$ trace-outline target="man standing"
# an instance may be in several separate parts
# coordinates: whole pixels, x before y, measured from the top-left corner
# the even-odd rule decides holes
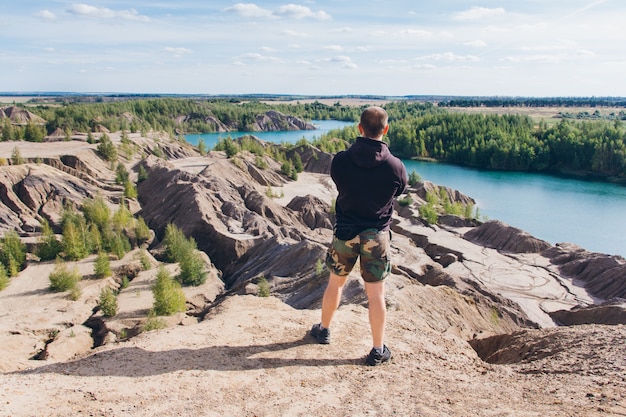
[[[389,249],[390,245],[390,227],[395,198],[404,192],[408,181],[406,169],[400,159],[392,155],[382,137],[388,132],[388,116],[384,108],[373,106],[363,110],[358,127],[361,134],[347,150],[337,153],[333,159],[331,167],[331,176],[339,191],[336,201],[336,221],[333,239],[328,252],[326,264],[330,271],[329,281],[324,294],[322,303],[321,322],[313,326],[310,333],[320,344],[330,344],[330,324],[340,302],[343,288],[358,258],[368,300],[368,307],[373,346],[366,359],[366,363],[373,366],[384,363],[391,358],[391,352],[384,343],[386,316],[386,308],[384,292],[384,280],[390,271]]]

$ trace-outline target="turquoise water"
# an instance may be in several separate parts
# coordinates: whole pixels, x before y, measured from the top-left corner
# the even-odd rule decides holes
[[[507,172],[481,171],[446,164],[405,160],[408,172],[415,170],[423,179],[458,190],[476,200],[481,215],[499,220],[528,232],[534,236],[552,243],[567,242],[573,243],[591,251],[626,257],[626,223],[624,219],[626,211],[626,187],[607,183],[586,181],[535,174]],[[265,132],[249,132],[264,140],[277,143],[294,143],[303,137],[309,141],[332,129],[341,128],[353,123],[333,121],[313,121],[319,130],[311,131]],[[201,136],[209,150],[221,138],[243,136],[245,132],[233,132],[216,134],[186,135],[186,140],[196,146]]]
[[[217,133],[191,134],[185,135],[186,142],[197,146],[201,137],[203,139],[207,149],[212,149],[219,140],[229,137],[234,138],[243,136],[249,134],[269,142],[280,143],[295,143],[303,138],[311,141],[319,137],[330,130],[343,128],[355,124],[351,123],[332,120],[314,120],[310,122],[316,127],[316,130],[268,132],[235,132]]]
[[[536,174],[509,172],[482,171],[444,164],[418,161],[405,161],[408,171],[415,170],[423,179],[458,190],[475,199],[482,215],[486,215],[490,219],[496,219],[526,231],[534,236],[554,244],[560,242],[574,243],[590,251],[626,256],[626,223],[623,218],[626,211],[626,187],[614,184],[587,181]]]

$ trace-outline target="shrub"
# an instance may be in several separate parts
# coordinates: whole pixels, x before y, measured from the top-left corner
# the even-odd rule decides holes
[[[431,204],[424,204],[426,205],[421,205],[418,209],[419,214],[421,218],[425,220],[429,224],[436,224],[438,220],[438,215],[437,210],[435,206]]]
[[[404,197],[400,199],[399,199],[398,203],[399,201],[400,206],[404,206],[403,207],[411,205],[413,202],[412,198],[408,195]]]
[[[150,230],[142,216],[139,216],[136,223],[135,228],[135,235],[137,239],[137,241],[142,243],[147,241],[151,237]]]
[[[178,279],[182,285],[187,285],[198,286],[206,282],[207,276],[205,269],[205,265],[199,253],[195,248],[195,241],[194,245],[182,254],[182,258],[179,260],[180,272]]]
[[[24,159],[21,155],[19,148],[15,147],[14,147],[12,151],[11,158],[13,166],[14,165],[19,165],[24,164],[25,160]]]
[[[115,179],[116,184],[123,184],[127,181],[129,181],[130,177],[128,172],[126,168],[122,163],[118,163],[117,167],[116,168],[116,181]]]
[[[182,312],[186,310],[185,297],[179,283],[172,278],[165,268],[160,267],[157,276],[156,282],[152,288],[154,298],[153,311],[155,315],[171,315],[178,312]]]
[[[49,276],[50,283],[49,287],[52,291],[59,292],[63,292],[77,287],[77,285],[81,278],[76,267],[73,271],[70,271],[65,263],[58,261],[55,266],[54,270]]]
[[[142,249],[139,255],[139,259],[143,270],[145,271],[151,269],[152,265],[149,257],[146,250]]]
[[[128,180],[123,183],[124,187],[124,197],[129,199],[133,199],[137,198],[138,194],[137,190],[133,182],[129,180]]]
[[[37,248],[37,256],[42,260],[51,260],[56,258],[62,250],[62,245],[57,239],[53,231],[48,222],[44,220],[42,223],[42,233],[38,240],[39,244]]]
[[[98,152],[100,153],[105,160],[112,162],[117,160],[117,150],[115,146],[112,142],[108,135],[106,133],[101,136],[100,141],[97,147]]]
[[[257,282],[258,288],[258,296],[261,297],[269,297],[271,293],[270,288],[270,286],[267,280],[264,275],[261,275],[258,280]]]
[[[97,278],[103,278],[111,275],[111,269],[109,257],[107,253],[103,252],[99,252],[94,265],[94,273]]]
[[[12,230],[6,232],[4,236],[0,241],[0,261],[7,269],[10,276],[16,276],[19,272],[26,259],[26,247],[22,242],[16,231]]]
[[[101,231],[109,227],[111,212],[109,207],[101,196],[96,196],[98,197],[85,199],[82,204],[81,210],[87,222],[95,223]]]
[[[64,222],[62,247],[66,258],[72,260],[78,260],[84,258],[88,253],[86,242],[86,226],[83,221],[77,225],[72,221]]]
[[[99,300],[99,306],[102,313],[105,317],[114,317],[117,313],[118,308],[117,299],[115,293],[112,289],[107,287],[101,290]]]
[[[186,249],[189,244],[185,236],[181,230],[175,225],[170,223],[171,224],[167,224],[163,241],[166,248],[165,254],[168,261],[171,262],[176,262],[182,258],[182,254],[188,249]]]
[[[150,315],[144,324],[141,331],[145,332],[162,329],[166,328],[167,326],[166,322],[162,319],[153,315]]]
[[[140,182],[146,180],[148,177],[147,171],[143,165],[140,165],[138,169],[138,182]]]
[[[315,269],[316,275],[320,275],[324,272],[325,264],[323,260],[322,259],[318,259],[316,263]]]
[[[422,180],[420,175],[415,171],[413,170],[408,176],[408,181],[409,185],[413,186],[420,182]]]
[[[7,287],[10,281],[5,268],[3,267],[5,266],[0,265],[0,291],[1,291]]]

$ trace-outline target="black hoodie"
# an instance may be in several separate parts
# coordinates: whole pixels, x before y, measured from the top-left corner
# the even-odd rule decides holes
[[[331,166],[331,176],[338,189],[338,196],[336,202],[336,221],[335,232],[338,238],[345,240],[349,239],[366,229],[373,228],[383,231],[389,229],[395,198],[404,192],[408,181],[406,169],[400,159],[391,154],[386,143],[381,141],[362,137],[358,137],[355,142],[347,150],[337,153],[333,159]]]

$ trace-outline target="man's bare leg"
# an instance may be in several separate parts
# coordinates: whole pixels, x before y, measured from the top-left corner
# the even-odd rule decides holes
[[[330,274],[329,281],[325,290],[322,302],[321,325],[325,328],[329,328],[335,312],[340,304],[343,288],[347,282],[348,276],[340,276],[331,272]]]
[[[374,283],[364,282],[365,288],[368,299],[368,309],[370,326],[372,335],[373,347],[382,348],[384,344],[386,317],[386,307],[384,291],[384,281],[380,281]]]

